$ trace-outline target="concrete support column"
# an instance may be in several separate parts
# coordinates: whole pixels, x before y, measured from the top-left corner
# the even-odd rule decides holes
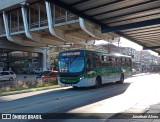
[[[51,55],[47,55],[47,68],[50,69],[51,68],[50,65],[50,56]],[[48,47],[47,52],[47,54],[49,54],[50,51]]]
[[[32,52],[28,52],[28,58],[31,59],[32,59]]]
[[[7,70],[9,70],[10,66],[10,61],[9,52],[7,52]]]
[[[42,68],[43,67],[42,62],[42,53],[38,53],[38,59],[39,63],[38,67]]]
[[[42,67],[43,71],[47,70],[47,50],[48,49],[44,48],[42,50]]]
[[[30,72],[33,68],[32,59],[32,52],[28,52],[28,67],[30,70]]]

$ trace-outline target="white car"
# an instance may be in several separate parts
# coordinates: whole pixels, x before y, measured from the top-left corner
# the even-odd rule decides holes
[[[12,81],[16,78],[16,74],[12,71],[0,71],[0,80],[7,80]]]
[[[37,68],[33,69],[33,71],[35,74],[39,74],[42,73],[42,69],[40,68]]]

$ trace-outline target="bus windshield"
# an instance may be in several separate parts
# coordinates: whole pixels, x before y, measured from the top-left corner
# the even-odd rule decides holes
[[[60,57],[59,62],[59,72],[64,73],[62,72],[67,73],[71,73],[82,72],[84,69],[84,57],[83,56],[79,56],[75,55],[77,56],[69,56],[65,57],[64,55],[64,57]]]

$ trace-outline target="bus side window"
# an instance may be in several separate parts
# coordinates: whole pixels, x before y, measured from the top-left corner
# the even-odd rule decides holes
[[[104,61],[104,57],[105,56],[101,55],[101,60]]]
[[[116,63],[117,61],[117,66],[121,66],[121,58],[117,57],[116,60],[117,60]]]
[[[104,56],[104,66],[107,66],[107,56]]]
[[[120,59],[123,61],[121,62],[123,67],[124,65],[125,67],[125,58]]]
[[[131,67],[132,63],[132,59],[129,59],[129,64]]]
[[[127,62],[128,66],[131,66],[132,64],[132,59],[130,58],[128,58]]]
[[[106,66],[110,66],[110,57],[108,55],[106,58]]]
[[[89,68],[90,70],[91,64],[91,60],[88,56],[87,61],[87,70]]]
[[[129,66],[129,58],[125,58],[125,66]]]
[[[98,60],[99,62],[99,58],[97,54],[94,54],[94,59],[93,57],[94,63],[94,67],[98,67],[99,65]]]
[[[116,66],[116,61],[115,57],[112,57],[112,66]]]
[[[129,66],[130,62],[129,64],[129,58],[126,58],[126,66]]]
[[[87,57],[87,68],[86,66],[87,70],[88,71],[92,70],[94,63],[93,58],[93,54],[88,54]]]

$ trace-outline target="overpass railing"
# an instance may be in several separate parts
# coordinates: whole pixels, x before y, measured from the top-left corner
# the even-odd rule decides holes
[[[45,0],[40,0],[36,2],[32,4],[31,4],[28,6],[26,6],[27,12],[27,18],[28,24],[30,31],[41,30],[48,29],[48,23],[46,9],[45,4]],[[18,8],[11,11],[7,11],[6,13],[8,18],[8,23],[9,27],[10,35],[14,35],[24,33],[24,26],[22,14],[21,8]],[[60,26],[65,25],[69,22],[75,20],[79,21],[78,20],[78,17],[75,15],[67,11],[66,10],[56,6],[52,4],[51,3],[51,7],[53,22],[53,24],[56,28],[56,25]],[[5,35],[5,29],[3,20],[3,16],[1,14],[0,16],[0,37],[6,36]]]
[[[2,15],[1,13],[0,18],[0,35],[4,35],[5,33],[5,29],[3,20]]]

